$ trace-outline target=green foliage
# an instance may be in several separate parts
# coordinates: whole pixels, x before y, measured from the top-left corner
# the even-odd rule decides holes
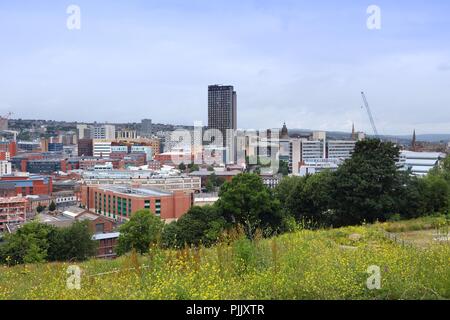
[[[92,234],[89,229],[89,225],[87,221],[75,221],[70,227],[58,229],[54,229],[49,234],[49,238],[48,261],[70,261],[74,260],[79,261],[85,260],[95,255],[96,247],[96,243],[92,239]]]
[[[54,201],[52,201],[49,206],[49,208],[48,208],[50,212],[54,212],[56,209],[56,205]]]
[[[282,174],[283,176],[287,176],[289,173],[289,166],[288,162],[281,160],[279,162],[279,168],[278,173]]]
[[[124,254],[134,249],[139,253],[143,254],[149,251],[150,246],[157,243],[160,239],[164,224],[159,217],[155,216],[150,210],[140,210],[135,212],[127,222],[120,227],[120,234],[117,247],[117,253],[120,255]]]
[[[179,164],[178,169],[183,172],[186,170],[186,165],[184,163],[180,163],[182,164]]]
[[[199,165],[197,164],[191,163],[189,164],[188,165],[188,169],[190,173],[196,171],[200,170],[199,169]]]
[[[75,222],[72,226],[64,228],[57,228],[53,226],[36,222],[30,222],[25,224],[14,233],[5,237],[5,244],[0,247],[0,262],[9,264],[38,263],[48,261],[82,261],[94,255],[95,251],[95,242],[91,239],[91,235],[88,228],[87,222]]]
[[[207,178],[206,187],[207,192],[212,192],[216,190],[216,188],[217,188],[223,185],[224,182],[225,184],[225,179],[222,177],[218,177],[214,172]]]
[[[326,299],[339,300],[383,300],[450,299],[450,270],[448,263],[450,256],[450,246],[431,241],[425,250],[414,245],[405,245],[387,238],[382,227],[391,223],[326,230],[301,230],[273,238],[250,241],[242,237],[232,241],[222,242],[211,248],[184,248],[180,250],[155,250],[143,256],[128,255],[112,260],[90,260],[79,264],[83,271],[82,290],[66,290],[67,263],[37,264],[24,267],[0,267],[0,299],[49,300],[59,299],[70,300],[108,299],[113,300],[173,300],[177,299],[206,300],[318,300]],[[381,266],[382,285],[380,290],[368,290],[366,284],[370,274],[365,271],[371,265]]]
[[[3,245],[0,250],[0,262],[15,265],[13,264],[32,263],[37,263],[44,262],[47,257],[47,251],[49,246],[48,239],[48,235],[54,227],[35,222],[25,223],[15,234],[9,234],[5,236],[6,244]]]
[[[268,188],[264,185],[260,177],[256,174],[245,173],[235,176],[231,182],[227,182],[222,185],[219,194],[219,199],[216,204],[223,217],[230,223],[243,225],[247,236],[252,239],[257,229],[265,230],[269,232],[273,232],[279,229],[282,223],[282,216],[278,200],[273,198],[271,193]]]
[[[333,201],[332,208],[335,212],[334,221],[334,225],[348,225],[360,223],[364,221],[371,222],[378,220],[384,220],[388,218],[398,210],[397,201],[402,189],[402,180],[396,165],[396,160],[399,156],[399,149],[390,142],[382,142],[376,138],[357,142],[352,158],[344,162],[335,173],[332,186],[333,191],[332,196]]]
[[[308,175],[304,177],[285,177],[275,189],[274,193],[279,200],[284,211],[295,218],[298,222],[306,220],[322,224],[329,222],[329,209],[332,199],[331,199],[333,176],[331,172],[326,171],[313,175]]]
[[[200,246],[199,245],[209,246],[215,243],[225,228],[226,222],[224,218],[220,215],[215,207],[209,206],[200,207],[198,206],[190,207],[190,210],[177,221],[165,226],[163,234],[163,243],[167,246],[180,248],[186,245]]]

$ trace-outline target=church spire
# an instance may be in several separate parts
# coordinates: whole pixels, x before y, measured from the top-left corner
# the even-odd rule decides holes
[[[416,151],[416,132],[414,128],[413,134],[411,146],[412,147],[412,151]]]

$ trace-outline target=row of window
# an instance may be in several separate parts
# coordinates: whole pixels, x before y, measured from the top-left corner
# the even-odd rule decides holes
[[[94,192],[94,207],[96,212],[115,219],[116,216],[123,217],[130,217],[132,212],[132,200],[130,199],[107,195],[98,192]],[[161,211],[161,200],[156,198],[155,203],[155,214],[160,217]],[[150,209],[151,204],[150,200],[145,200],[144,207],[146,209]]]

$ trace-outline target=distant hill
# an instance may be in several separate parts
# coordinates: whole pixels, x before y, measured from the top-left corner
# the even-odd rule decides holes
[[[450,142],[450,134],[420,134],[415,138],[419,141],[436,143],[443,142],[445,143]],[[351,134],[350,132],[331,131],[327,131],[327,136],[331,139],[346,139],[350,138]],[[382,135],[383,138],[399,142],[410,142],[412,138],[412,135]],[[289,129],[289,135],[300,135],[305,136],[310,134],[315,130],[305,129]],[[367,136],[371,136],[370,134]]]

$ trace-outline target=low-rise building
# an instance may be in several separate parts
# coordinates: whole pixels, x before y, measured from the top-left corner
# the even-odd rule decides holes
[[[97,253],[96,257],[98,258],[111,259],[115,258],[117,255],[116,251],[117,243],[120,233],[118,232],[112,232],[108,233],[102,233],[93,235],[92,239],[98,243],[97,249]]]
[[[433,168],[438,165],[440,161],[446,157],[445,153],[433,152],[417,152],[409,151],[403,150],[405,151],[401,151],[398,163],[400,168],[404,170],[410,170],[413,175],[421,176],[425,175]]]
[[[148,209],[161,218],[161,219],[169,221],[177,219],[187,212],[193,203],[193,196],[191,192],[175,191],[173,192],[147,188],[139,188],[126,185],[102,185],[98,186],[88,185],[82,186],[82,197],[81,201],[83,206],[96,213],[115,220],[120,221],[128,220],[134,212],[143,209]]]
[[[187,191],[189,190],[197,192],[201,190],[201,181],[200,177],[194,176],[173,176],[156,173],[151,170],[114,170],[106,172],[85,171],[83,174],[82,182],[87,185],[117,185],[130,184],[136,186],[149,187],[162,190],[173,191]]]
[[[327,170],[332,171],[336,171],[340,164],[341,164],[341,160],[337,159],[310,159],[308,160],[303,162],[300,167],[299,170],[298,174],[294,175],[304,176],[322,172],[323,171]]]
[[[11,232],[11,229],[16,227],[26,222],[27,205],[28,203],[26,199],[20,196],[16,196],[14,197],[10,197],[0,198],[0,233],[5,232]]]

